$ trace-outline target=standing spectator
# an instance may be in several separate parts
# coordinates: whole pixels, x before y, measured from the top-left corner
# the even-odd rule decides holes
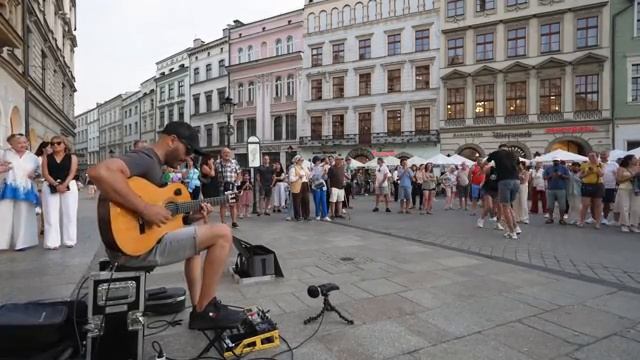
[[[250,217],[249,209],[252,205],[253,197],[253,185],[251,182],[251,178],[249,173],[244,173],[243,179],[238,187],[239,197],[238,205],[239,207],[238,212],[240,213],[238,218]]]
[[[289,173],[290,188],[292,195],[294,214],[296,221],[309,220],[310,213],[309,198],[309,184],[310,172],[303,166],[304,158],[300,155],[296,155],[293,159],[294,164]]]
[[[206,154],[201,158],[200,167],[200,176],[199,180],[201,185],[201,192],[204,198],[212,198],[220,196],[220,187],[218,179],[215,172],[215,166],[213,158],[210,154]]]
[[[311,189],[314,201],[314,204],[316,220],[323,220],[328,221],[332,220],[328,216],[327,204],[326,200],[327,186],[326,182],[327,176],[327,171],[322,160],[319,156],[314,156],[312,160],[313,165],[311,172]]]
[[[525,162],[520,162],[519,167],[519,176],[520,188],[516,202],[512,205],[515,210],[516,221],[520,223],[529,224],[529,212],[528,201],[529,183],[530,173],[528,170]]]
[[[10,148],[6,150],[0,150],[0,213],[2,217],[3,224],[0,228],[0,250],[6,250],[12,248],[16,250],[21,250],[38,245],[37,221],[35,209],[39,202],[39,198],[35,184],[33,180],[39,165],[38,158],[28,150],[28,139],[22,134],[12,134],[7,138]]]
[[[460,209],[464,208],[464,212],[468,210],[468,201],[470,189],[469,180],[469,169],[466,163],[462,163],[460,169],[457,173],[457,193],[459,200]]]
[[[67,247],[72,247],[76,245],[77,239],[78,188],[75,179],[78,163],[76,156],[72,154],[65,138],[61,136],[54,136],[51,140],[53,152],[44,158],[43,165],[43,175],[47,183],[43,190],[43,213],[45,221],[44,244],[45,249],[58,249],[62,242]],[[59,220],[62,213],[62,222]],[[61,226],[62,228],[62,239],[61,236]]]
[[[383,198],[385,205],[385,212],[390,213],[391,211],[389,207],[389,182],[391,175],[390,171],[385,164],[383,158],[379,157],[377,161],[378,166],[375,173],[375,196],[376,194],[375,206],[372,212],[379,212],[379,207],[380,199]]]
[[[345,188],[344,186],[345,194],[345,199],[343,204],[343,208],[351,209],[352,208],[351,204],[351,200],[354,199],[353,194],[353,190],[352,181],[353,175],[355,172],[355,168],[353,167],[351,158],[347,157],[345,160],[344,170],[345,176]]]
[[[425,164],[424,172],[422,182],[423,198],[424,200],[423,209],[425,213],[431,215],[433,208],[433,203],[435,196],[437,179],[433,172],[433,164],[429,163]]]
[[[45,182],[44,178],[42,175],[42,166],[43,158],[48,155],[52,152],[50,142],[46,141],[42,141],[39,145],[35,153],[38,158],[38,167],[34,181],[36,185],[39,196],[41,199],[42,189]],[[36,208],[36,214],[39,215],[39,219],[40,235],[44,235],[44,218],[42,215],[42,210],[39,204]],[[88,194],[90,198],[94,198],[95,194],[95,187],[92,182],[88,178],[87,184],[88,190]]]
[[[546,186],[544,178],[544,170],[541,162],[537,162],[534,168],[531,173],[532,195],[531,208],[530,212],[534,214],[542,213],[547,214],[547,198],[545,190]],[[539,209],[539,204],[540,200],[542,203],[542,207],[543,208]]]
[[[399,179],[398,174],[400,167],[401,166],[396,166],[392,174],[392,175],[393,190],[394,202],[398,202],[399,188]]]
[[[561,165],[559,158],[553,158],[553,166],[547,167],[544,171],[544,178],[548,185],[547,188],[547,203],[548,217],[546,221],[547,224],[554,224],[554,218],[555,204],[557,201],[559,208],[559,224],[566,225],[564,218],[566,211],[566,204],[567,200],[566,191],[567,181],[569,178],[569,173],[566,167]]]
[[[603,206],[603,216],[601,222],[604,225],[609,225],[616,226],[620,215],[613,207],[616,198],[617,184],[616,180],[619,166],[615,159],[609,159],[609,152],[605,151],[600,153],[600,159],[603,166],[603,183],[604,187]],[[608,218],[611,211],[614,213],[614,218],[611,224],[609,224]]]
[[[287,199],[286,191],[287,187],[286,178],[286,173],[283,168],[281,163],[279,161],[275,161],[274,164],[273,189],[274,189],[273,193],[274,211],[279,213],[283,211],[281,210],[286,207],[286,197]]]
[[[236,191],[236,183],[241,175],[241,170],[236,160],[232,158],[232,151],[228,148],[224,148],[221,153],[222,158],[216,161],[215,166],[215,172],[218,176],[218,181],[220,185],[220,192],[223,194]],[[229,204],[220,204],[220,215],[221,223],[225,223],[226,208],[228,208],[231,216],[233,229],[238,227],[237,218],[237,211],[236,204],[229,203]]]
[[[499,207],[497,206],[498,192],[497,174],[495,167],[489,165],[484,161],[480,166],[486,174],[480,193],[481,193],[483,209],[482,210],[480,216],[477,221],[477,225],[479,228],[483,228],[487,217],[493,212],[496,219],[496,224],[495,228],[498,230],[505,230],[500,223]]]
[[[272,186],[273,182],[274,170],[270,163],[270,159],[268,155],[264,155],[262,159],[262,165],[257,168],[257,182],[260,187],[260,197],[258,203],[258,216],[260,216],[261,208],[265,216],[270,216],[271,204]]]
[[[637,225],[640,220],[640,196],[635,192],[634,181],[638,173],[638,161],[634,155],[626,155],[622,160],[618,169],[616,178],[619,185],[617,197],[615,201],[617,207],[617,211],[620,215],[621,232],[627,232],[631,231],[635,233],[640,232]]]
[[[602,201],[604,190],[602,179],[603,173],[603,165],[598,160],[598,155],[594,152],[590,152],[588,155],[589,160],[585,163],[581,165],[580,172],[580,176],[582,180],[582,186],[581,190],[582,200],[582,204],[580,216],[580,222],[578,223],[578,227],[584,227],[587,210],[591,209],[592,216],[595,221],[595,228],[599,230],[602,211]]]
[[[478,202],[482,197],[481,190],[485,180],[484,162],[479,156],[475,163],[470,171],[471,185],[472,212],[471,216],[475,216]]]
[[[398,171],[399,191],[398,198],[400,201],[400,213],[409,214],[409,205],[411,201],[412,184],[412,180],[414,176],[413,171],[408,167],[406,159],[402,159],[400,163],[400,168]]]
[[[187,157],[187,167],[183,176],[184,180],[185,181],[192,200],[196,200],[200,198],[201,188],[200,175],[200,171],[195,166],[191,157]]]
[[[147,141],[143,139],[137,139],[139,140],[135,140],[133,144],[133,149],[135,150],[142,149],[148,146]]]
[[[422,200],[422,196],[421,185],[418,181],[416,176],[418,169],[417,165],[413,164],[410,168],[414,175],[411,180],[411,204],[409,209],[413,209],[416,208],[416,204],[420,204],[418,206],[421,211]],[[417,201],[418,197],[420,201]]]
[[[515,201],[519,190],[518,161],[516,156],[506,149],[506,145],[501,145],[498,150],[491,153],[487,159],[488,163],[494,161],[498,184],[498,195],[500,214],[506,227],[506,232],[505,237],[514,240],[518,240],[518,234],[521,232],[514,218],[513,210],[510,205]]]
[[[457,177],[455,172],[456,170],[455,166],[450,166],[446,172],[440,176],[440,181],[444,189],[446,194],[446,198],[444,210],[453,210],[454,194],[454,189],[456,186]]]
[[[334,164],[328,171],[328,177],[331,188],[330,203],[330,215],[334,218],[345,218],[342,214],[342,207],[345,196],[345,171],[341,156],[336,156]]]
[[[580,169],[580,163],[574,161],[571,165],[567,190],[567,194],[569,205],[569,210],[568,223],[572,225],[578,224],[580,218],[581,200],[581,193],[582,181],[579,175]]]

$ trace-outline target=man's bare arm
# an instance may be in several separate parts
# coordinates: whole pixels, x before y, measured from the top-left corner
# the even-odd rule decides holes
[[[106,198],[138,214],[142,213],[147,205],[129,186],[127,181],[130,176],[129,169],[121,159],[110,159],[96,165],[88,169],[88,174],[96,186]]]

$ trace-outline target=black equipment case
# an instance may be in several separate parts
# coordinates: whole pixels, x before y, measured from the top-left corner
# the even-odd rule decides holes
[[[245,241],[234,236],[233,241],[235,247],[238,252],[236,263],[233,269],[236,274],[242,278],[266,276],[272,275],[278,277],[284,277],[275,252],[267,247],[262,245],[253,245]]]
[[[147,290],[145,294],[145,312],[154,314],[163,315],[178,313],[185,309],[186,297],[186,291],[184,288],[176,287],[167,288],[165,287],[156,288]]]

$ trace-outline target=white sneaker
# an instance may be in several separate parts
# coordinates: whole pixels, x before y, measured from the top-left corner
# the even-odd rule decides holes
[[[494,221],[497,221],[497,217],[492,217],[491,216],[490,221],[496,222]]]
[[[618,222],[614,221],[610,221],[609,223],[608,221],[608,226],[617,227],[615,226],[620,226],[620,224]]]
[[[519,226],[516,226],[515,233],[519,235],[520,233],[521,235],[522,231]]]
[[[500,223],[496,223],[495,228],[497,230],[504,230],[504,228]]]
[[[522,222],[523,224],[527,224],[528,225],[530,221],[528,220],[523,220]]]
[[[549,218],[549,214],[547,213],[545,213],[544,216],[545,219]]]
[[[346,214],[347,213],[346,209],[342,209],[342,214]]]
[[[591,217],[589,218],[584,222],[587,224],[592,224],[596,221]]]
[[[512,233],[510,236],[510,239],[513,240],[518,240],[518,235],[516,233]]]
[[[630,231],[629,227],[625,226],[621,226],[621,231],[625,233],[631,232]]]
[[[292,218],[288,216],[284,219],[287,221],[291,221],[292,219]]]
[[[326,217],[322,220],[329,222],[333,221],[330,219],[332,218],[329,218],[328,216]]]
[[[601,220],[601,224],[604,225],[609,225],[609,223],[607,219],[604,218]]]
[[[319,217],[318,215],[315,219],[317,220],[315,221],[320,221],[321,219],[320,215]]]
[[[630,229],[631,232],[636,233],[640,233],[640,229],[636,226],[631,226]]]
[[[566,221],[568,218],[568,214],[565,214],[563,217],[564,220]]]
[[[484,219],[480,218],[478,218],[477,221],[477,227],[479,228],[483,228],[484,226]]]

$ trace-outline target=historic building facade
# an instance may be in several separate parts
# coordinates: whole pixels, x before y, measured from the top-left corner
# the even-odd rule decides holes
[[[611,149],[611,128],[610,9],[608,1],[592,0],[574,1],[560,0],[445,0],[441,14],[443,43],[441,47],[442,64],[440,97],[444,102],[439,114],[442,153],[458,153],[470,158],[484,155],[503,144],[509,145],[523,157],[530,158],[535,154],[558,149],[584,154],[591,150]]]
[[[188,52],[191,73],[190,78],[191,123],[200,133],[200,145],[209,150],[213,150],[220,145],[224,138],[220,138],[217,129],[226,124],[226,116],[223,111],[223,102],[227,95],[228,78],[226,68],[228,60],[228,39],[225,33],[223,37],[206,43],[199,39],[194,40],[193,48]]]
[[[236,22],[229,30],[229,43],[230,65],[228,69],[230,80],[230,95],[236,104],[234,120],[235,133],[231,140],[231,144],[241,165],[247,166],[246,141],[251,136],[256,136],[262,141],[261,151],[276,160],[285,161],[293,155],[298,136],[297,125],[301,79],[303,23],[302,9],[290,12],[247,24]],[[220,136],[224,136],[224,127],[218,127]]]
[[[189,93],[189,57],[187,48],[156,63],[156,76],[155,80],[156,86],[156,130],[161,130],[169,121],[182,121],[189,122],[190,114],[189,106],[190,102],[186,100]]]
[[[640,147],[640,0],[611,0],[611,30],[613,34],[612,52],[613,56],[613,97],[614,141],[615,149],[630,150]]]
[[[123,139],[123,124],[122,109],[123,99],[131,93],[124,94],[120,94],[106,101],[98,106],[99,126],[99,161],[102,161],[110,157],[124,154]]]
[[[88,154],[89,126],[94,111],[92,109],[75,116],[74,122],[75,124],[75,139],[73,149],[78,159],[78,166],[80,170],[86,169],[89,163]]]
[[[438,4],[430,0],[388,0],[344,1],[307,1],[304,10],[305,25],[302,96],[303,100],[298,123],[300,151],[308,158],[314,154],[328,154],[335,153],[365,161],[377,156],[415,156],[428,157],[438,152],[439,135],[437,129],[437,117],[440,58],[439,50],[440,46]]]
[[[100,148],[99,137],[100,133],[99,128],[100,123],[99,120],[99,115],[98,106],[84,113],[87,115],[87,161],[86,159],[87,166],[89,166],[97,164],[99,160],[99,154]]]
[[[130,94],[122,100],[122,110],[123,126],[122,130],[123,140],[123,151],[127,152],[133,149],[134,141],[141,139],[140,129],[139,127],[141,118],[140,109],[141,106],[140,101],[142,94],[139,90]]]
[[[155,112],[155,90],[156,86],[154,77],[153,77],[142,82],[140,86],[140,138],[147,141],[149,143],[154,143],[156,135]]]

